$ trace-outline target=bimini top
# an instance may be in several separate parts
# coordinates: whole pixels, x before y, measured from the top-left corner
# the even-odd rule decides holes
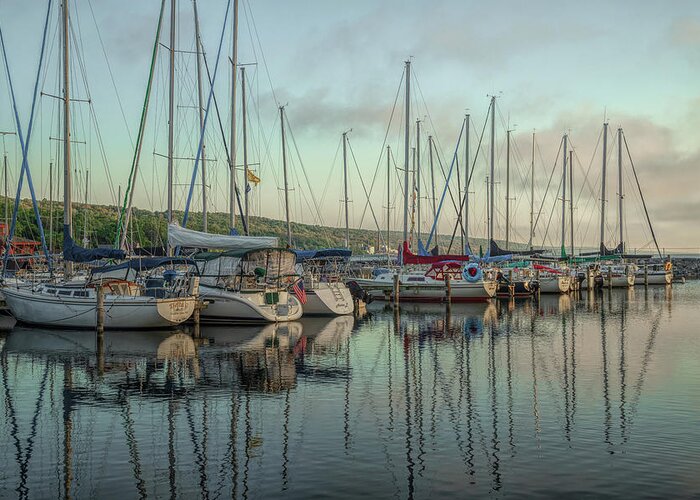
[[[104,273],[121,270],[135,269],[138,272],[152,269],[164,266],[174,265],[187,265],[196,266],[197,265],[195,261],[191,259],[182,257],[154,257],[150,258],[144,258],[132,259],[117,265],[111,265],[91,269],[93,274]]]
[[[347,259],[352,256],[352,250],[345,248],[327,248],[329,249],[309,250],[292,250],[296,255],[297,262],[300,263],[306,261],[306,260],[317,259],[340,258]]]

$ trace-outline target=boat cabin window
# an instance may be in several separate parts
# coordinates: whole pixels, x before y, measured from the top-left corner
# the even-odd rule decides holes
[[[88,292],[86,291],[75,291],[74,293],[73,291],[73,296],[78,297],[86,297],[88,296]]]
[[[407,281],[412,282],[423,282],[425,281],[425,277],[415,277],[411,276],[410,278],[409,276]]]
[[[60,290],[59,292],[58,290],[58,295],[67,296],[72,294],[72,291],[68,290]]]

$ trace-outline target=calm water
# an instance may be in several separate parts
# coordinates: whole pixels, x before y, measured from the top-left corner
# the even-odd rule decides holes
[[[429,498],[491,494],[498,497],[574,495],[631,497],[700,496],[700,282],[668,288],[612,292],[589,298],[543,297],[540,301],[454,306],[448,318],[444,306],[405,306],[397,321],[392,311],[376,311],[363,318],[312,319],[288,325],[242,328],[202,328],[201,339],[194,339],[186,332],[108,332],[99,346],[94,333],[39,330],[18,327],[0,336],[2,422],[0,426],[0,497],[58,498],[157,497],[359,497]]]

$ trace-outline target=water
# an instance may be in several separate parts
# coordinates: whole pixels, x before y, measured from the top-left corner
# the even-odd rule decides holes
[[[194,340],[185,332],[107,332],[100,347],[94,333],[41,330],[17,327],[0,337],[3,418],[0,422],[0,497],[125,497],[221,497],[264,498],[376,497],[417,498],[492,496],[688,497],[700,495],[700,341],[698,337],[700,282],[673,287],[606,292],[594,298],[543,297],[538,304],[530,301],[453,307],[448,319],[444,306],[405,306],[397,323],[392,311],[377,311],[363,318],[313,319],[282,326],[202,328],[202,340]]]

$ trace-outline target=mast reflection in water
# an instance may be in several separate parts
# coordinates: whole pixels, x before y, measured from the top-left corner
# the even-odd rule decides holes
[[[288,324],[241,327],[204,327],[195,339],[189,331],[107,332],[101,339],[91,332],[39,330],[18,326],[0,336],[1,397],[5,417],[0,424],[0,456],[5,464],[0,479],[0,497],[158,497],[228,497],[245,498],[330,496],[437,497],[476,494],[522,495],[609,494],[622,496],[699,495],[697,468],[700,458],[698,337],[700,286],[689,284],[675,290],[656,288],[585,294],[581,297],[543,296],[538,300],[467,305],[415,305],[374,311],[363,318],[306,319]]]

